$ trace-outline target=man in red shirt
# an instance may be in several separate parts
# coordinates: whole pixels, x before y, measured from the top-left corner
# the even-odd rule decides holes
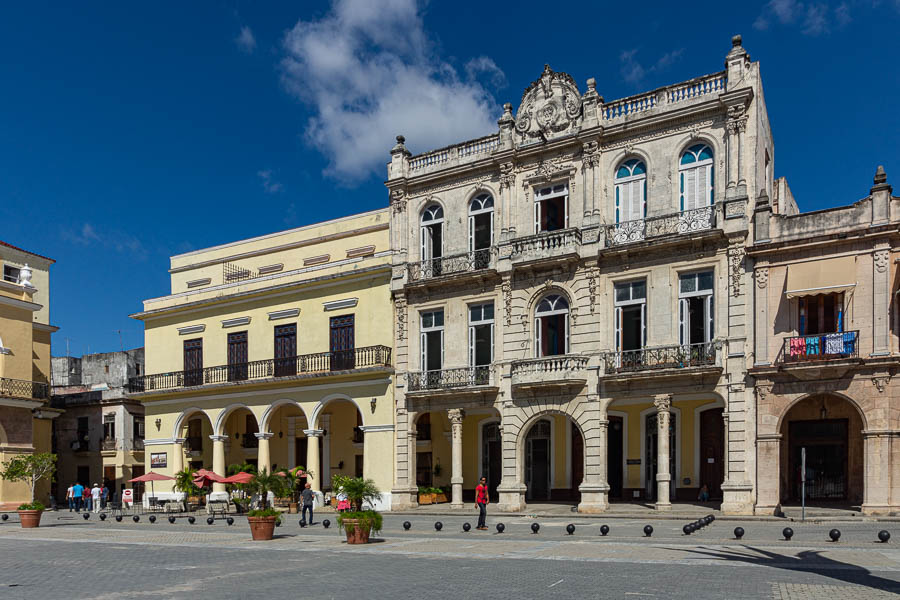
[[[482,477],[479,484],[476,488],[475,492],[476,498],[476,506],[479,510],[479,517],[477,527],[478,530],[486,530],[488,529],[485,522],[486,518],[486,507],[489,501],[488,488],[485,477]]]

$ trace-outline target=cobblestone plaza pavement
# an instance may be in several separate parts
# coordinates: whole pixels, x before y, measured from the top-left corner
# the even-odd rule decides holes
[[[192,526],[183,518],[171,525],[163,518],[150,525],[145,514],[137,524],[126,517],[120,522],[48,512],[39,529],[21,530],[15,516],[0,525],[0,599],[82,598],[332,598],[363,597],[420,598],[424,596],[511,598],[772,598],[777,599],[898,597],[900,590],[900,547],[877,542],[877,532],[897,524],[871,521],[812,523],[718,521],[689,537],[681,533],[682,521],[579,518],[502,517],[491,520],[489,532],[462,532],[462,523],[475,518],[388,515],[377,542],[361,547],[346,546],[339,530],[318,525],[301,529],[295,516],[285,521],[272,542],[251,542],[246,521],[238,518],[230,528],[222,519],[209,526],[203,516]],[[830,543],[827,533],[834,526],[843,532],[839,543]],[[783,541],[781,530],[790,525],[796,533],[791,541]],[[735,540],[731,531],[740,524],[747,531],[742,540]],[[644,537],[642,529],[648,523],[655,527],[651,538]],[[502,519],[507,529],[499,535],[493,526]],[[576,524],[574,535],[566,535],[566,524]],[[604,522],[611,528],[607,537],[599,534]],[[440,533],[433,528],[436,518],[444,523]],[[530,525],[540,523],[540,532],[532,535]],[[413,523],[409,532],[402,530],[403,520]]]

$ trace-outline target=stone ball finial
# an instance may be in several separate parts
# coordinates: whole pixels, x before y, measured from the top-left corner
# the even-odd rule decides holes
[[[397,140],[398,144],[404,144],[405,142],[405,136],[401,135],[397,135],[396,138],[396,142]]]
[[[595,91],[596,87],[596,82],[595,78],[592,77],[587,79],[587,86],[589,91]]]
[[[507,102],[503,104],[504,112],[507,113],[511,113],[512,111],[512,104],[508,102]]]
[[[876,185],[885,183],[887,179],[885,170],[882,164],[877,167],[876,173],[874,177],[874,182]]]
[[[739,33],[738,35],[734,35],[732,38],[732,43],[733,47],[738,47],[742,45],[742,37]]]

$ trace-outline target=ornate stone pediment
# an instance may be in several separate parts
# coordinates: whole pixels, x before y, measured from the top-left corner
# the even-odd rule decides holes
[[[525,91],[516,116],[515,129],[518,143],[523,143],[539,139],[545,141],[553,137],[579,129],[582,119],[582,102],[581,95],[574,80],[568,74],[554,71],[547,64],[540,78],[531,83]]]

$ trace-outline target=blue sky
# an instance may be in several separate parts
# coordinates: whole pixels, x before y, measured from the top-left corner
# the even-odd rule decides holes
[[[515,104],[546,63],[573,76],[583,91],[586,78],[596,77],[598,92],[610,100],[722,69],[732,33],[741,33],[752,59],[761,61],[768,108],[775,138],[775,175],[786,176],[803,211],[850,203],[867,194],[876,165],[884,164],[890,181],[900,183],[899,116],[894,102],[900,95],[900,71],[894,62],[900,0],[742,3],[673,3],[557,5],[528,1],[492,6],[482,2],[347,1],[339,2],[85,4],[6,3],[0,17],[0,239],[58,260],[52,269],[51,319],[61,330],[53,337],[53,354],[94,352],[120,349],[142,345],[142,326],[126,316],[141,309],[141,299],[167,294],[169,255],[384,206],[384,164],[396,133],[404,133],[414,153],[494,131],[503,101]]]

